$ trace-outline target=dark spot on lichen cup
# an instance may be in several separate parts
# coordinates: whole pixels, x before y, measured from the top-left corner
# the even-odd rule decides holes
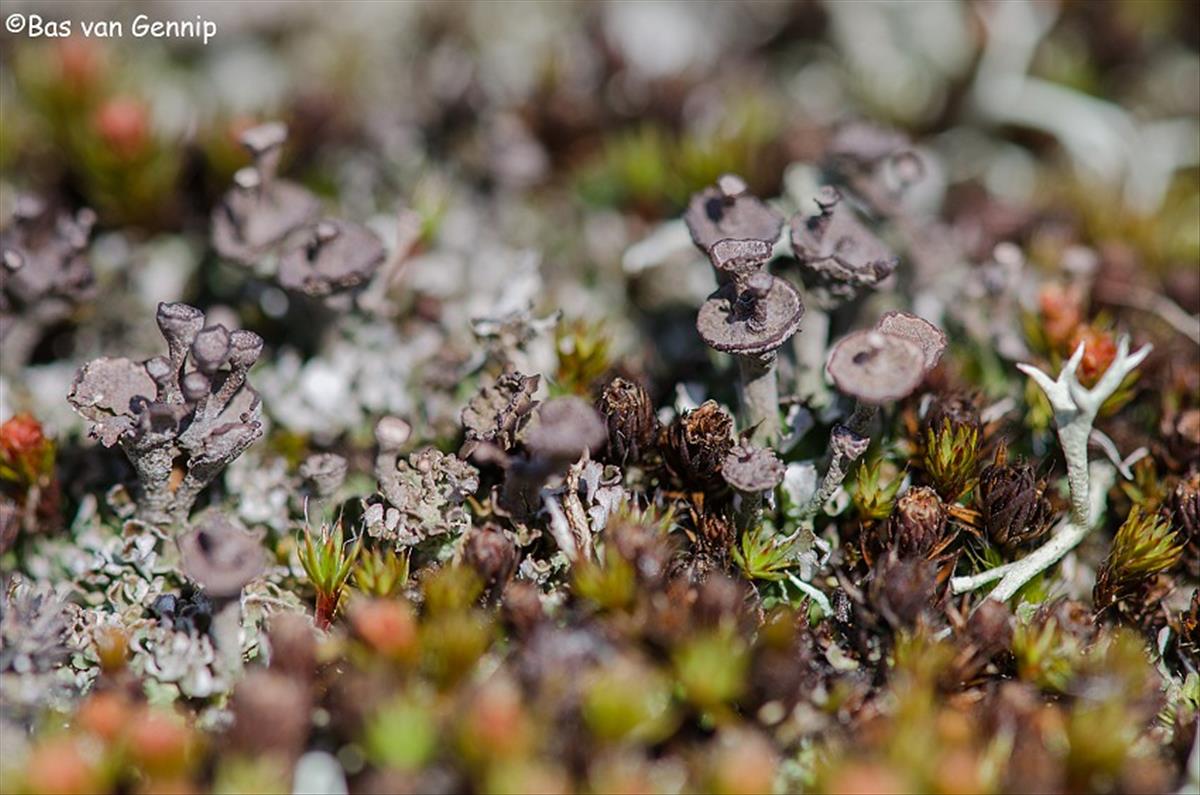
[[[808,216],[799,214],[792,219],[790,232],[793,253],[799,265],[807,287],[820,295],[829,306],[856,296],[864,289],[875,287],[895,270],[900,262],[892,251],[861,222],[836,189],[825,186],[817,199],[819,213]]]
[[[266,565],[266,556],[259,537],[244,530],[222,514],[214,512],[206,516],[189,531],[178,538],[181,566],[184,574],[202,588],[214,605],[212,632],[215,645],[226,672],[235,673],[242,668],[240,637],[241,615],[241,592],[246,585],[263,573]]]
[[[864,403],[875,406],[898,401],[912,393],[922,381],[926,372],[926,356],[921,347],[911,340],[886,334],[876,329],[855,332],[843,338],[834,346],[827,364],[827,373],[839,391]]]
[[[740,177],[727,174],[719,178],[717,183],[692,196],[684,216],[685,221],[695,245],[707,254],[720,241],[730,239],[746,241],[755,240],[772,246],[780,236],[784,220],[782,216],[748,191],[746,184]]]
[[[902,400],[918,388],[932,366],[936,365],[944,348],[945,338],[938,328],[914,316],[897,314],[887,317],[886,327],[899,330],[900,334],[887,333],[879,328],[855,331],[834,344],[826,365],[826,373],[839,391],[855,400],[855,408],[843,424],[835,426],[829,466],[816,493],[803,512],[805,520],[810,520],[837,491],[849,470],[849,466],[865,452],[870,441],[868,427],[880,406]]]
[[[736,356],[739,364],[742,417],[757,444],[773,445],[781,433],[776,366],[776,351],[800,329],[805,310],[798,292],[791,284],[760,270],[739,284],[731,282],[712,294],[701,307],[697,319],[697,331],[709,348]]]
[[[313,297],[324,297],[354,289],[367,283],[384,260],[386,252],[378,236],[362,225],[342,220],[326,219],[313,226],[306,238],[287,250],[280,259],[278,275],[279,286]]]
[[[772,450],[746,442],[741,442],[732,448],[722,463],[721,473],[725,481],[739,494],[739,506],[737,512],[737,526],[742,531],[751,529],[761,522],[762,506],[762,495],[774,489],[782,482],[786,468]]]

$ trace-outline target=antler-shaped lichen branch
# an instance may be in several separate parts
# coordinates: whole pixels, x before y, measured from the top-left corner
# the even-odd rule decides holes
[[[1119,339],[1117,354],[1110,366],[1093,388],[1089,389],[1082,386],[1075,375],[1085,350],[1083,342],[1078,346],[1055,380],[1040,370],[1028,364],[1017,364],[1018,369],[1033,379],[1047,396],[1053,409],[1058,435],[1067,463],[1071,505],[1071,520],[1073,524],[1086,525],[1088,518],[1088,481],[1087,448],[1094,421],[1101,407],[1119,388],[1125,379],[1146,357],[1153,347],[1149,343],[1130,355],[1128,334]]]
[[[1067,464],[1071,506],[1069,521],[1044,545],[1019,561],[1005,565],[1003,577],[989,597],[999,601],[1007,601],[1029,580],[1052,565],[1083,540],[1091,525],[1091,520],[1101,513],[1090,506],[1087,448],[1094,421],[1101,407],[1152,350],[1149,343],[1131,354],[1129,337],[1125,334],[1119,341],[1115,359],[1094,387],[1087,389],[1078,382],[1076,372],[1084,353],[1084,345],[1080,343],[1055,380],[1031,365],[1019,364],[1018,368],[1033,379],[1048,397],[1054,411],[1054,419]],[[986,573],[954,583],[955,592],[966,591],[990,581]]]

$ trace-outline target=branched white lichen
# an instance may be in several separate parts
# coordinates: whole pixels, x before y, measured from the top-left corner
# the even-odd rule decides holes
[[[1095,499],[1091,496],[1087,449],[1095,419],[1101,407],[1119,388],[1126,378],[1148,355],[1153,346],[1146,345],[1131,354],[1129,336],[1120,337],[1116,358],[1094,387],[1087,389],[1077,380],[1076,373],[1084,352],[1084,345],[1080,343],[1055,380],[1031,365],[1019,364],[1018,368],[1034,380],[1047,396],[1054,411],[1054,420],[1067,465],[1071,508],[1068,522],[1045,544],[1021,560],[968,578],[957,578],[951,583],[955,594],[971,590],[995,579],[1001,580],[989,597],[999,601],[1007,601],[1028,581],[1051,566],[1082,541],[1101,511],[1108,483]]]
[[[1059,439],[1067,462],[1071,507],[1071,523],[1086,526],[1088,517],[1088,486],[1087,447],[1095,419],[1101,407],[1119,388],[1126,378],[1146,357],[1153,347],[1149,343],[1130,355],[1128,334],[1119,339],[1117,353],[1112,363],[1093,388],[1087,389],[1077,380],[1076,373],[1086,347],[1081,342],[1055,380],[1037,368],[1027,364],[1017,364],[1018,369],[1033,379],[1046,395],[1052,406]]]

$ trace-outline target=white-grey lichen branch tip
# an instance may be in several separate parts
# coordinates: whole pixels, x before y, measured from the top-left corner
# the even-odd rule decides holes
[[[1103,497],[1111,483],[1111,478],[1104,478],[1105,483],[1091,484],[1088,460],[1088,443],[1098,411],[1151,351],[1149,343],[1131,354],[1128,334],[1119,339],[1115,359],[1093,388],[1087,389],[1078,380],[1076,373],[1084,353],[1084,345],[1080,344],[1054,380],[1037,368],[1027,364],[1017,364],[1019,369],[1034,380],[1046,395],[1054,411],[1054,420],[1067,465],[1071,510],[1068,522],[1045,544],[1019,561],[970,578],[960,579],[952,584],[956,593],[982,586],[1003,570],[1001,581],[989,595],[993,600],[1006,601],[1016,594],[1025,583],[1054,564],[1083,540],[1101,511],[1095,508],[1103,506]],[[1099,495],[1100,506],[1093,507],[1094,486],[1104,486]],[[1105,468],[1116,475],[1111,466]]]
[[[1130,342],[1128,335],[1123,335],[1118,342],[1117,353],[1112,363],[1093,388],[1087,389],[1078,381],[1076,373],[1084,353],[1084,344],[1080,344],[1054,380],[1045,373],[1029,364],[1017,364],[1018,369],[1033,379],[1046,395],[1054,411],[1054,420],[1067,464],[1071,503],[1071,519],[1073,523],[1086,525],[1088,513],[1088,488],[1087,447],[1094,421],[1101,407],[1119,388],[1124,381],[1150,353],[1152,346],[1147,344],[1131,354],[1129,350]]]

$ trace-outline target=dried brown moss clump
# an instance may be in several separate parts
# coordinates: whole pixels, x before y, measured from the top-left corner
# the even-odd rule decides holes
[[[714,491],[722,487],[724,482],[720,471],[726,457],[734,445],[732,417],[714,401],[707,401],[701,406],[678,417],[665,429],[664,456],[669,467],[687,486],[706,491]]]

